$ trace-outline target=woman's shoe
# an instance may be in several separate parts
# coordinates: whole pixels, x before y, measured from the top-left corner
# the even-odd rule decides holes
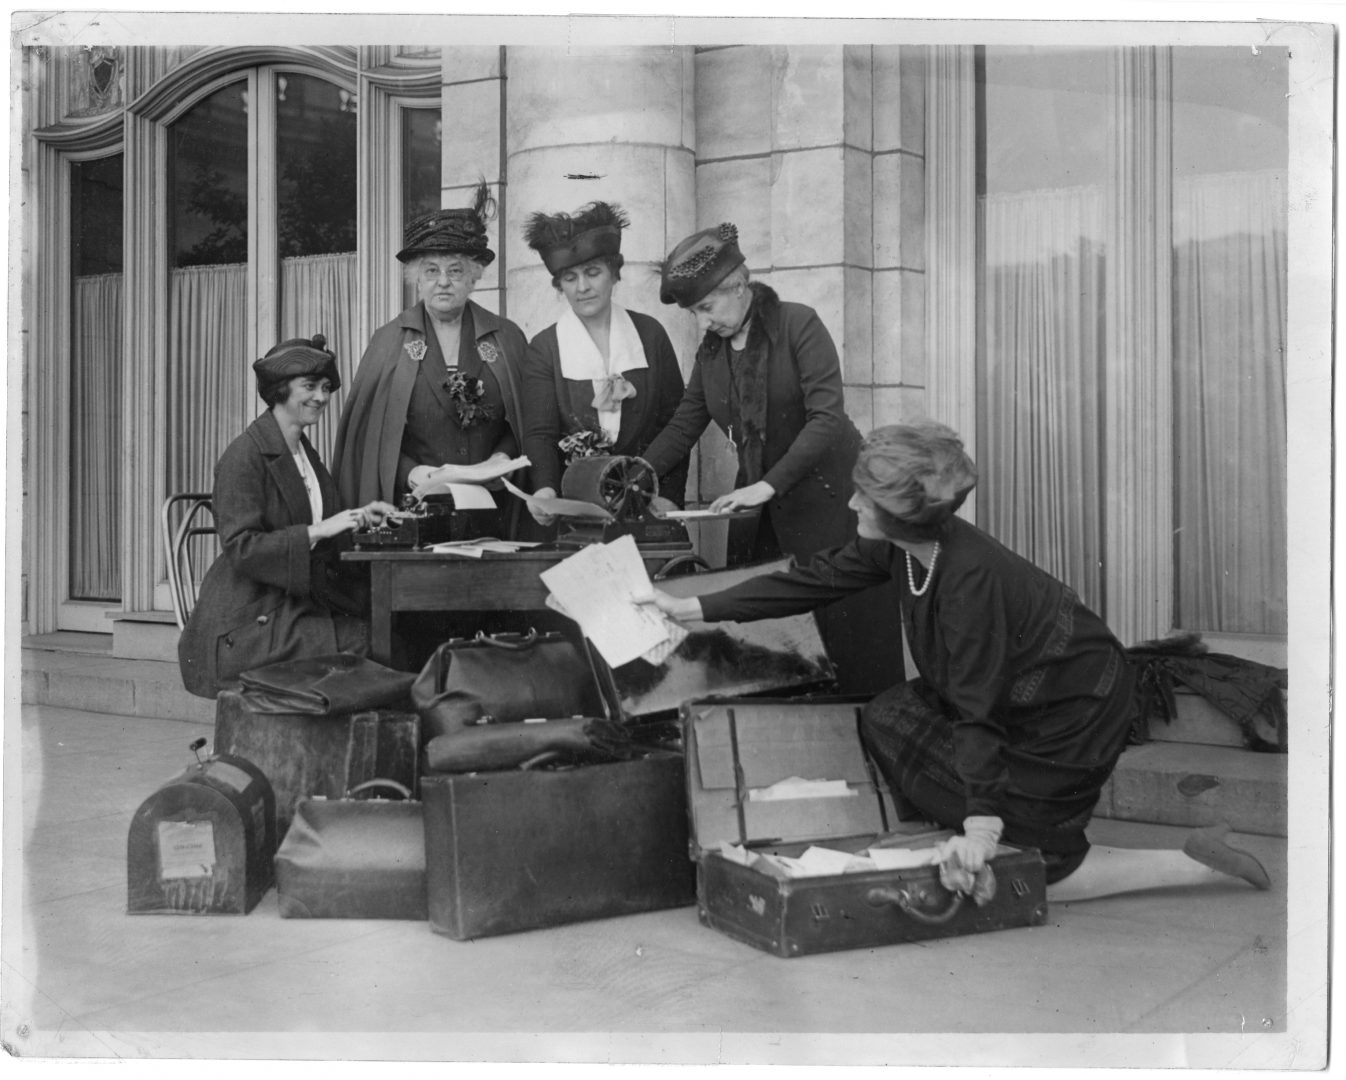
[[[1262,864],[1250,853],[1229,845],[1225,840],[1231,828],[1226,822],[1196,830],[1188,836],[1183,849],[1185,854],[1206,866],[1224,874],[1240,878],[1261,890],[1269,890],[1271,886],[1270,878]]]

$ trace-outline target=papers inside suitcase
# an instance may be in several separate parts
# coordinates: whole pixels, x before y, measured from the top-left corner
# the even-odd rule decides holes
[[[788,877],[766,859],[747,866],[755,851],[797,857],[813,846],[858,853],[876,842],[886,847],[928,848],[948,832],[903,836],[884,780],[862,749],[859,731],[861,699],[780,700],[754,699],[687,701],[682,713],[693,852],[697,860],[697,903],[701,922],[738,940],[783,958],[1040,924],[1046,919],[1045,872],[1040,852],[1002,845],[992,864],[995,894],[984,906],[942,888],[934,865]]]

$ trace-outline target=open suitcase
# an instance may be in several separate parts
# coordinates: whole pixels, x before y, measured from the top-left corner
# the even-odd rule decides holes
[[[795,856],[813,844],[857,853],[899,826],[884,780],[862,749],[859,732],[860,700],[821,698],[813,700],[721,699],[687,702],[682,710],[693,855],[697,861],[697,900],[701,922],[733,938],[783,958],[1041,924],[1046,918],[1045,869],[1039,851],[1002,846],[992,862],[996,893],[983,907],[942,887],[935,866],[781,879],[723,855],[719,842]],[[761,800],[753,795],[792,777],[846,782],[846,795]],[[925,836],[929,844],[949,833]]]

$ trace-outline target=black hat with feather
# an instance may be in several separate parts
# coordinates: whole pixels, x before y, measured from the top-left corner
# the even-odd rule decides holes
[[[471,258],[485,267],[490,265],[496,254],[488,248],[486,223],[495,215],[495,202],[484,179],[476,189],[473,207],[435,210],[420,216],[409,223],[405,231],[403,248],[395,257],[404,264],[420,254],[455,254]]]
[[[595,259],[620,254],[621,230],[629,225],[629,217],[619,206],[596,200],[572,213],[561,212],[550,214],[535,211],[525,224],[524,237],[529,246],[539,253],[548,271],[555,277],[566,269]]]

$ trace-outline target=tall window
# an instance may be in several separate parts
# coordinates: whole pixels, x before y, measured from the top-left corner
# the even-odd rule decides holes
[[[70,482],[68,592],[70,599],[116,602],[121,596],[121,428],[123,252],[123,155],[71,163],[71,247]]]
[[[988,47],[977,51],[977,312],[978,443],[984,480],[979,511],[989,532],[1079,590],[1086,602],[1108,615],[1132,575],[1153,574],[1155,560],[1172,560],[1172,620],[1185,630],[1285,634],[1285,248],[1287,67],[1285,49],[1174,48],[1152,94],[1121,100],[1112,50]],[[1151,260],[1159,281],[1148,286],[1168,295],[1171,340],[1160,343],[1162,405],[1172,414],[1171,449],[1146,446],[1118,422],[1120,402],[1108,400],[1108,364],[1137,364],[1121,335],[1133,327],[1109,324],[1108,313],[1138,309],[1117,297],[1131,286],[1126,268]],[[1173,530],[1146,549],[1133,546],[1137,508],[1111,486],[1121,458],[1157,462],[1153,478],[1141,464],[1141,483],[1172,485]],[[1152,222],[1134,208],[1156,206]]]
[[[348,385],[360,345],[356,341],[356,99],[347,89],[310,74],[258,68],[205,97],[168,127],[168,185],[171,257],[169,317],[168,491],[210,490],[219,454],[260,412],[251,362],[281,339],[323,334],[338,357],[344,385]],[[321,423],[307,433],[321,456],[328,457],[340,404],[338,395]]]
[[[403,128],[402,135],[403,225],[422,214],[439,208],[441,203],[442,171],[441,157],[442,129],[441,111],[437,108],[405,108],[401,110]]]

